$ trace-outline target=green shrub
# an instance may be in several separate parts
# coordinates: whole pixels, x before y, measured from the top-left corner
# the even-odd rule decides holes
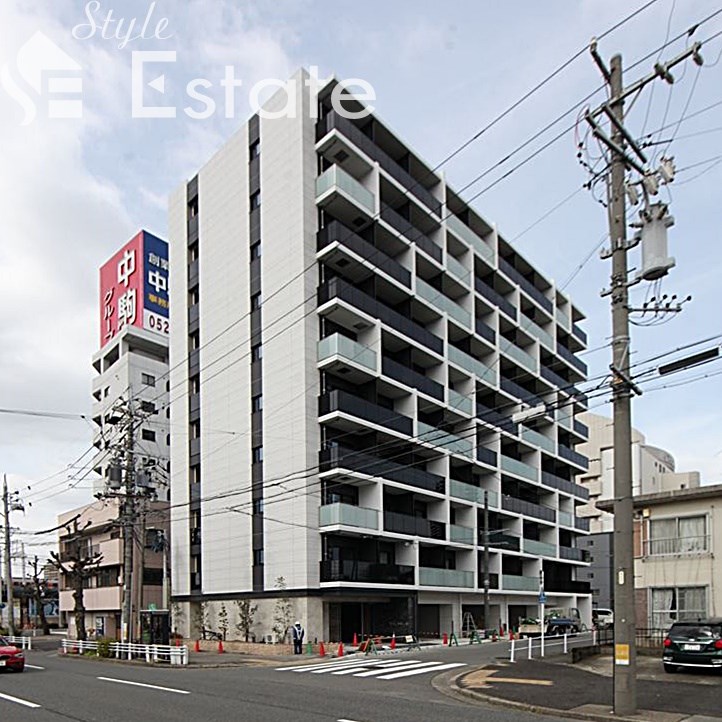
[[[97,656],[107,658],[111,656],[111,644],[114,640],[110,638],[104,637],[97,640]]]

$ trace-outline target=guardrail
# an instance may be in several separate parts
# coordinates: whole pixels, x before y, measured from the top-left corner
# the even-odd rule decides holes
[[[109,647],[109,656],[118,659],[143,659],[148,663],[168,663],[172,665],[188,665],[189,651],[187,646],[151,645],[116,642],[110,642]],[[96,641],[62,640],[61,649],[62,654],[83,654],[94,651],[97,656],[99,643]]]
[[[32,640],[30,637],[20,636],[5,636],[4,638],[11,643],[11,644],[24,650],[32,650]]]
[[[540,657],[544,657],[547,650],[552,649],[567,654],[571,647],[586,645],[596,646],[597,642],[597,630],[570,634],[536,637],[528,637],[524,639],[510,639],[509,661],[513,663],[518,655],[526,653],[527,659],[532,659],[535,652],[538,652]]]

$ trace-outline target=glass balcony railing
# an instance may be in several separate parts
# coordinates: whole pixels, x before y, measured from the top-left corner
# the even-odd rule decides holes
[[[573,516],[571,513],[559,510],[558,513],[558,524],[563,526],[572,527],[574,526],[573,521]]]
[[[489,533],[489,546],[509,551],[521,551],[521,541],[518,536],[507,534],[501,531],[492,529]],[[484,535],[482,530],[479,535],[479,541],[480,545],[484,545]]]
[[[590,558],[589,552],[587,550],[579,549],[575,547],[570,547],[560,546],[559,550],[560,554],[560,558],[568,560],[584,562],[589,562]]]
[[[484,496],[485,490],[473,485],[453,479],[449,479],[449,492],[452,497],[469,501],[482,505],[484,504]],[[489,507],[498,509],[498,494],[494,491],[486,491]]]
[[[466,285],[470,285],[471,270],[467,268],[453,256],[447,253],[446,260],[446,267],[448,272],[454,277]]]
[[[530,465],[516,459],[507,456],[501,455],[501,467],[502,471],[520,476],[532,481],[537,481],[539,474],[538,470]]]
[[[556,448],[555,442],[542,434],[534,430],[522,427],[521,432],[521,438],[531,444],[537,446],[551,454],[555,454]]]
[[[510,358],[514,360],[522,366],[533,373],[537,373],[538,364],[535,358],[512,342],[504,338],[499,338],[499,346],[501,351]]]
[[[462,438],[454,434],[444,431],[426,423],[419,421],[417,423],[417,435],[419,441],[426,442],[454,453],[460,454],[469,457],[473,457],[473,442],[469,439]]]
[[[472,588],[474,585],[474,573],[469,571],[423,567],[419,567],[419,584],[424,586],[447,587],[455,587]]]
[[[466,328],[471,328],[471,314],[465,310],[458,304],[452,300],[439,290],[436,289],[422,279],[417,277],[416,282],[416,290],[419,296],[447,314]]]
[[[316,196],[319,197],[334,188],[338,189],[360,206],[371,216],[375,215],[375,198],[373,193],[367,189],[358,181],[337,165],[333,165],[316,179]]]
[[[319,525],[322,527],[333,525],[343,525],[367,529],[377,530],[379,526],[377,510],[340,503],[334,503],[332,504],[322,505],[319,510]]]
[[[449,344],[447,348],[447,356],[449,360],[464,369],[471,374],[475,374],[480,380],[484,381],[488,384],[494,386],[497,384],[497,372],[495,368],[491,368],[479,360],[454,346]]]
[[[449,537],[450,541],[455,542],[462,543],[470,545],[474,543],[474,538],[475,534],[473,528],[454,524],[449,524]]]
[[[539,587],[539,579],[536,577],[502,574],[501,581],[502,590],[517,591],[538,591]]]
[[[448,404],[453,408],[469,416],[473,416],[473,403],[470,398],[451,389],[448,389]]]
[[[466,242],[490,265],[494,266],[494,250],[488,245],[469,227],[453,214],[449,214],[446,219],[447,228],[453,232],[458,237]]]
[[[572,429],[573,419],[573,411],[571,406],[565,406],[557,409],[556,414],[556,421],[562,426],[568,429]]]
[[[555,317],[559,325],[565,330],[569,332],[571,331],[571,319],[569,315],[561,308],[557,307],[555,311]]]
[[[520,326],[526,331],[536,338],[549,349],[553,351],[555,347],[554,345],[554,341],[551,335],[537,324],[522,313],[520,316]]]
[[[371,349],[349,338],[338,333],[336,333],[319,341],[317,347],[317,358],[319,362],[323,361],[333,356],[340,356],[345,360],[365,367],[371,371],[376,372],[377,368],[376,353]]]
[[[525,553],[537,556],[557,557],[557,549],[555,544],[548,543],[529,539],[523,539],[522,546]]]

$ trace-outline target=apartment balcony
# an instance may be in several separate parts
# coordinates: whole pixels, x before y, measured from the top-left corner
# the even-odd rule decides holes
[[[495,410],[490,408],[479,402],[476,402],[476,414],[477,418],[509,433],[514,435],[516,425],[509,417],[502,414]]]
[[[585,518],[575,517],[574,520],[574,524],[575,528],[581,531],[589,532],[590,526],[589,518]]]
[[[384,511],[384,531],[445,541],[446,537],[445,524],[441,522],[426,519],[402,513],[388,511]]]
[[[498,531],[490,530],[489,535],[489,547],[502,550],[519,552],[521,549],[521,541],[520,537]],[[479,541],[480,545],[484,545],[483,532],[482,530],[479,534]]]
[[[330,111],[326,116],[318,121],[317,128],[317,140],[321,140],[326,134],[335,129],[349,140],[370,159],[378,163],[381,168],[417,199],[439,216],[441,209],[441,202],[412,176],[396,161],[384,151],[368,136],[350,120],[340,115],[334,111]]]
[[[123,564],[123,547],[121,539],[111,539],[99,543],[95,548],[102,556],[99,566],[114,566]]]
[[[474,528],[460,525],[450,524],[449,527],[449,541],[470,545],[474,545],[475,532]]]
[[[572,324],[571,332],[582,344],[587,345],[588,338],[586,333],[576,324]]]
[[[534,337],[547,347],[549,350],[553,351],[555,347],[552,335],[546,331],[537,324],[522,313],[520,316],[520,324],[521,328]]]
[[[494,468],[498,468],[498,457],[497,453],[492,450],[482,446],[477,447],[477,460]]]
[[[545,581],[545,591],[547,592],[567,594],[591,594],[590,584],[589,582],[570,580],[556,580],[547,578]]]
[[[561,559],[582,562],[590,562],[590,555],[588,551],[573,547],[559,546],[559,555]]]
[[[316,179],[316,198],[318,205],[327,206],[333,208],[339,205],[339,199],[352,204],[352,206],[363,211],[370,217],[374,217],[376,212],[375,196],[356,179],[337,165],[332,165]]]
[[[495,253],[493,249],[484,241],[468,226],[456,216],[450,212],[445,219],[447,228],[456,236],[467,243],[490,267],[494,267]]]
[[[528,390],[522,386],[511,380],[502,376],[500,379],[499,384],[501,389],[508,394],[523,401],[531,406],[537,406],[544,405],[543,399],[536,394]]]
[[[91,588],[85,589],[83,595],[83,600],[85,608],[88,612],[99,611],[120,611],[122,602],[122,586],[108,586],[110,587]],[[61,590],[59,594],[60,610],[64,612],[71,612],[74,608],[73,594],[72,590]]]
[[[413,422],[411,418],[341,390],[334,390],[319,397],[319,416],[324,416],[333,413],[339,412],[408,436],[413,435]]]
[[[419,584],[422,586],[443,587],[470,588],[474,588],[474,573],[470,571],[425,567],[419,567]]]
[[[521,438],[526,442],[534,446],[537,446],[550,454],[554,455],[556,450],[556,445],[553,440],[534,430],[522,426],[521,431]]]
[[[377,355],[375,351],[339,333],[335,333],[319,341],[317,345],[317,359],[319,366],[326,368],[340,366],[362,367],[363,371],[357,374],[362,381],[368,379],[368,375],[375,375],[377,371]]]
[[[383,564],[375,562],[347,560],[325,560],[320,562],[320,582],[345,582],[383,584],[394,584],[413,585],[415,581],[415,570],[413,566],[392,564]]]
[[[422,469],[377,457],[369,454],[338,445],[334,445],[322,450],[319,455],[320,467],[321,471],[328,471],[334,468],[348,469],[374,477],[383,478],[417,488],[424,491],[430,491],[438,493],[444,493],[445,485],[444,477],[426,471]]]
[[[532,355],[525,351],[514,343],[504,338],[499,338],[499,347],[502,353],[522,367],[534,374],[537,374],[538,365],[536,360]]]
[[[484,495],[487,495],[488,504],[490,508],[498,509],[498,494],[492,490],[485,490],[479,487],[453,479],[449,479],[449,495],[455,498],[476,503],[483,506],[484,502]]]
[[[554,315],[556,320],[559,326],[567,332],[571,333],[572,327],[572,321],[570,315],[561,307],[556,307]]]
[[[322,251],[336,241],[344,250],[335,251],[337,258],[331,253],[324,255],[324,261],[333,266],[342,266],[335,261],[354,259],[345,252],[346,249],[408,288],[411,288],[411,273],[395,260],[337,220],[333,220],[317,232],[317,250]]]
[[[494,387],[497,382],[497,370],[488,366],[481,361],[452,345],[448,343],[447,350],[447,356],[448,360],[460,367],[470,374],[475,375],[482,381]]]
[[[522,543],[523,553],[530,554],[536,556],[557,557],[557,548],[555,544],[548,543],[536,540],[528,539],[524,538]]]
[[[587,471],[589,467],[589,461],[587,457],[560,443],[558,445],[558,455],[567,461]]]
[[[417,439],[422,442],[431,444],[437,447],[466,457],[473,458],[473,443],[470,439],[466,439],[451,433],[444,431],[426,423],[419,421],[417,423]]]
[[[443,253],[441,248],[408,220],[390,206],[382,205],[380,216],[381,220],[385,222],[404,237],[409,242],[416,245],[441,265]]]
[[[499,269],[513,281],[518,284],[525,293],[542,308],[550,314],[553,314],[553,303],[538,289],[515,268],[509,262],[502,258],[499,258]]]
[[[188,245],[190,245],[197,241],[199,237],[199,217],[197,213],[195,216],[190,217],[187,221],[187,233]]]
[[[517,317],[517,310],[515,306],[479,277],[475,277],[474,283],[475,289],[478,293],[495,307],[499,308],[503,312],[511,319],[516,321]]]
[[[447,389],[448,400],[447,401],[448,405],[455,410],[467,416],[473,416],[473,402],[470,398],[451,389]]]
[[[479,336],[493,345],[496,343],[496,332],[482,320],[477,318],[475,322],[475,330],[478,336]]]
[[[580,421],[573,419],[573,425],[572,430],[578,435],[584,438],[584,439],[588,439],[589,435],[589,427]]]
[[[443,354],[444,343],[441,339],[407,317],[361,291],[342,279],[336,277],[318,287],[318,302],[320,306],[335,298],[341,300],[372,318],[377,318],[391,328],[415,342],[428,348],[439,355]]]
[[[570,390],[573,386],[572,383],[566,380],[556,372],[548,368],[542,364],[540,364],[540,376],[553,386],[570,394]]]
[[[526,516],[552,523],[556,522],[556,511],[548,507],[535,503],[502,494],[501,507],[505,510],[525,515]]]
[[[564,511],[560,510],[557,513],[558,525],[563,526],[574,528],[574,514]]]
[[[539,592],[539,578],[534,576],[525,576],[502,574],[501,579],[501,586],[503,591],[514,591],[535,592]]]
[[[420,278],[416,278],[416,289],[418,296],[428,302],[438,310],[446,314],[466,329],[471,329],[471,314],[451,299],[445,295],[442,291],[438,290]]]
[[[386,357],[382,357],[382,374],[395,380],[411,388],[415,388],[433,398],[439,401],[443,402],[444,398],[444,386],[430,378],[404,365]]]
[[[539,471],[534,467],[519,460],[501,454],[501,470],[506,473],[514,475],[536,483],[539,478]]]
[[[575,354],[557,341],[556,350],[558,355],[568,363],[577,369],[582,375],[587,376],[587,365],[581,360],[577,358]]]
[[[471,270],[465,266],[453,256],[447,253],[446,258],[446,269],[449,274],[464,285],[469,287],[471,280]]]
[[[334,503],[332,504],[322,505],[319,509],[319,526],[322,530],[325,527],[341,525],[370,530],[378,530],[379,526],[378,517],[378,511],[374,509],[360,507],[342,503]]]

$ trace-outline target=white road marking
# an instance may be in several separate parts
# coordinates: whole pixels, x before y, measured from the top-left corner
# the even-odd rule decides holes
[[[410,670],[388,674],[378,677],[378,679],[388,680],[392,680],[400,678],[422,674],[429,672],[436,672],[449,669],[466,666],[466,663],[449,663],[445,664],[431,663],[426,663],[428,664],[439,665],[425,668],[417,667]]]
[[[188,691],[166,687],[124,680],[99,676],[97,679],[104,681],[140,687],[158,690],[168,692],[187,695],[191,693]]]
[[[26,663],[25,666],[27,668],[39,670],[45,670],[45,668],[41,666],[34,665]]]
[[[0,693],[0,698],[12,702],[31,708],[40,708],[41,705],[25,700],[5,694]]]
[[[424,664],[424,663],[416,661],[410,661],[408,662],[399,662],[392,666],[381,668],[373,669],[369,671],[361,672],[353,675],[357,677],[371,677],[403,670],[417,667]]]

